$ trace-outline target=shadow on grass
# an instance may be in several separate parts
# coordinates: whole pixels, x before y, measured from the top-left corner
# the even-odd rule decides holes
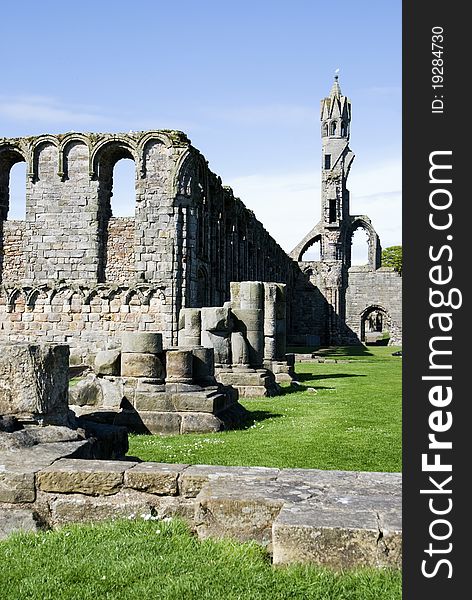
[[[348,377],[366,377],[366,374],[344,374],[340,373],[328,374],[319,374],[305,373],[301,373],[296,375],[296,379],[301,382],[302,381],[317,381],[325,379],[350,378]]]
[[[360,344],[358,345],[349,346],[309,347],[295,346],[287,347],[287,353],[313,354],[319,357],[336,357],[343,358],[364,356],[373,356],[373,354],[368,350],[364,344]],[[383,340],[381,340],[382,344],[368,344],[371,345],[385,345]]]
[[[268,419],[279,418],[284,415],[277,413],[273,413],[269,411],[260,410],[250,411],[248,409],[248,413],[246,417],[241,423],[237,424],[232,424],[225,429],[230,430],[246,430],[252,427],[256,423],[264,421]]]
[[[369,351],[365,345],[357,345],[353,346],[325,347],[320,348],[315,352],[317,356],[324,357],[348,357],[369,356],[373,356],[373,353]]]

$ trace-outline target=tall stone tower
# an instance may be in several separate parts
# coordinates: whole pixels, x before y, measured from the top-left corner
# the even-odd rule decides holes
[[[351,115],[351,104],[349,99],[342,94],[337,74],[329,95],[321,100],[322,168],[321,197],[321,222],[322,228],[320,254],[326,299],[330,305],[328,326],[330,338],[334,340],[340,337],[339,324],[345,317],[345,292],[347,285],[347,270],[350,257],[346,255],[346,230],[350,222],[349,192],[347,188],[347,179],[354,155],[349,146]]]
[[[366,332],[371,325],[371,316],[381,315],[392,340],[397,344],[401,339],[401,276],[392,269],[381,267],[381,248],[379,238],[368,216],[350,214],[350,196],[347,187],[347,180],[354,156],[349,146],[351,119],[351,102],[342,92],[336,75],[329,95],[321,100],[320,114],[322,147],[321,192],[321,218],[289,255],[298,263],[303,275],[296,283],[296,295],[300,303],[295,308],[296,314],[293,339],[308,345],[323,344],[351,344],[366,340]],[[367,264],[351,266],[351,251],[353,236],[357,229],[363,229],[367,235]],[[308,260],[304,258],[306,251],[316,243],[320,243],[320,260]],[[307,332],[304,341],[302,330]]]
[[[349,192],[346,186],[347,179],[354,155],[349,146],[351,115],[351,104],[348,98],[342,95],[337,75],[329,95],[321,100],[322,168],[322,187],[321,220],[324,224],[327,231],[326,243],[321,246],[321,260],[342,260],[342,251],[340,236],[343,226],[349,215]]]

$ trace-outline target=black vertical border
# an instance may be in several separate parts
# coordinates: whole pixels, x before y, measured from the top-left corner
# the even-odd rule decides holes
[[[471,185],[466,179],[472,178],[472,166],[469,161],[472,127],[469,104],[471,97],[469,79],[472,31],[465,13],[469,5],[452,0],[420,2],[416,0],[403,0],[403,225],[404,241],[403,298],[404,331],[403,374],[403,470],[404,474],[403,515],[404,519],[403,598],[407,600],[454,600],[470,595],[470,585],[466,577],[472,569],[469,565],[472,555],[467,543],[472,521],[467,512],[472,510],[471,474],[472,444],[471,390],[472,370],[470,303],[466,290],[472,274]],[[432,265],[428,255],[430,245],[436,248],[450,242],[454,256],[449,264],[454,271],[451,286],[461,289],[463,296],[463,306],[451,311],[454,323],[452,331],[453,399],[449,409],[453,416],[453,428],[441,438],[453,440],[452,450],[442,451],[442,461],[452,460],[452,512],[444,518],[450,519],[453,529],[450,539],[441,542],[432,540],[428,530],[431,522],[440,516],[432,515],[428,507],[429,496],[419,494],[421,489],[434,487],[428,482],[428,475],[421,470],[421,454],[428,451],[428,416],[434,408],[428,402],[428,390],[432,384],[421,379],[429,371],[429,341],[433,333],[429,326],[428,317],[434,311],[429,304],[429,270]],[[453,193],[451,241],[445,241],[446,233],[433,230],[429,225],[429,195],[434,187],[429,182],[429,154],[439,150],[452,150],[452,186],[447,187]],[[433,114],[430,110],[434,92],[432,88],[432,27],[442,27],[444,31],[444,114]],[[426,578],[421,571],[422,560],[427,559],[430,573],[441,558],[451,560],[453,578],[448,578],[449,568],[444,564],[439,567],[436,577]],[[431,541],[437,549],[444,549],[452,542],[452,552],[428,556],[424,551]],[[438,473],[438,480],[444,479],[445,473]]]

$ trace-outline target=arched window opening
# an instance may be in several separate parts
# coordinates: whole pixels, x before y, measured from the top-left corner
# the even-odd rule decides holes
[[[8,220],[25,220],[26,216],[26,162],[17,162],[12,167],[10,171],[9,190],[9,201]]]
[[[363,228],[358,228],[353,234],[352,238],[351,249],[351,265],[369,265],[369,237],[367,232]]]
[[[341,136],[343,137],[347,136],[347,125],[343,120],[341,123]]]
[[[361,341],[368,345],[387,345],[390,337],[390,319],[388,314],[385,309],[379,306],[372,306],[365,310],[361,316]]]
[[[336,121],[332,121],[330,127],[330,133],[332,136],[336,135],[337,128],[337,124]]]
[[[113,217],[131,217],[135,215],[136,176],[135,175],[136,169],[134,161],[129,158],[122,158],[116,162],[113,169],[112,182],[111,208]]]
[[[134,237],[135,231],[135,206],[136,202],[135,193],[136,169],[131,151],[126,145],[119,143],[110,143],[102,149],[97,157],[99,188],[99,230],[100,242],[98,270],[98,282],[126,282],[132,280],[135,275]]]
[[[328,135],[328,125],[326,122],[323,126],[323,137],[327,137]]]
[[[305,251],[301,256],[300,260],[305,262],[310,261],[310,262],[317,261],[321,261],[321,239],[317,238]]]

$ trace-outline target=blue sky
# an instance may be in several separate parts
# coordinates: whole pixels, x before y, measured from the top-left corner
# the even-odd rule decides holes
[[[285,249],[290,250],[320,218],[319,187],[320,172],[319,101],[330,89],[334,70],[339,68],[341,88],[353,103],[351,146],[356,155],[350,177],[351,213],[370,215],[384,246],[401,243],[401,2],[291,0],[218,1],[111,0],[67,2],[55,0],[4,2],[0,27],[0,49],[3,57],[2,84],[0,91],[0,138],[64,131],[120,131],[169,128],[184,130],[209,161],[210,167],[235,191]],[[130,212],[132,192],[123,163],[115,192],[116,214]]]

